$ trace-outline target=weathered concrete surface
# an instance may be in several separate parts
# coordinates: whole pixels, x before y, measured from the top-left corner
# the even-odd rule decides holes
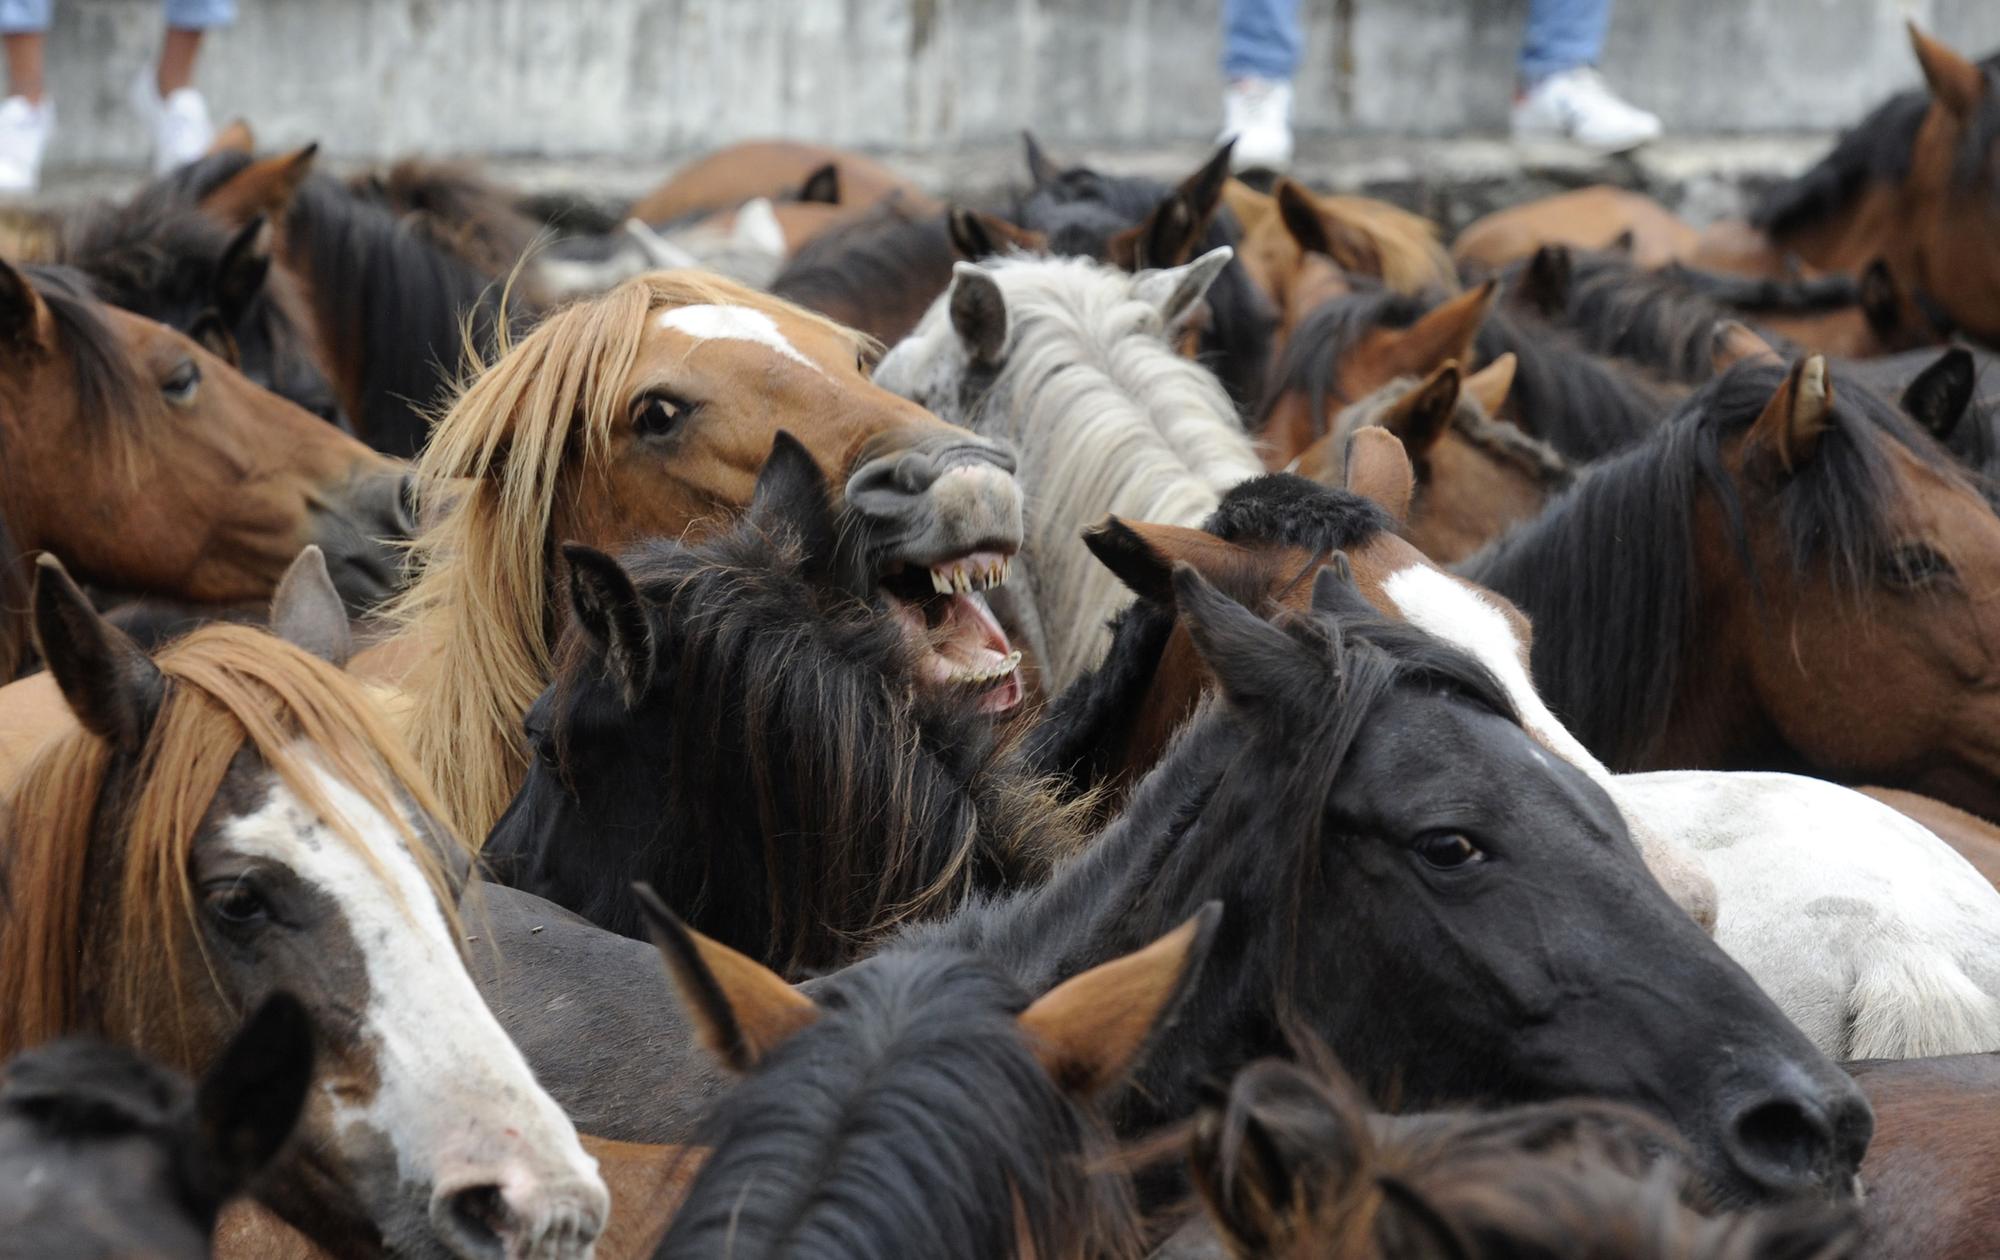
[[[502,156],[614,157],[647,163],[743,137],[779,134],[913,153],[995,143],[1028,126],[1055,142],[1107,145],[1194,141],[1212,134],[1216,117],[1219,0],[244,0],[240,24],[211,38],[202,79],[219,113],[248,115],[272,145],[319,139],[334,156],[376,158],[412,152]],[[1911,16],[1959,47],[1979,53],[2000,45],[2000,0],[1621,0],[1604,64],[1617,83],[1683,133],[1818,130],[1846,124],[1886,93],[1917,81],[1900,23]],[[1305,130],[1352,135],[1461,136],[1502,130],[1525,0],[1303,0],[1309,47],[1298,81],[1299,119]],[[62,121],[51,164],[93,166],[137,161],[144,140],[124,89],[152,53],[160,32],[157,0],[59,0],[50,64]]]

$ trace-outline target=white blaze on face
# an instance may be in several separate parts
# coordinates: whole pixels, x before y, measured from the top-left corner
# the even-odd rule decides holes
[[[769,314],[751,308],[731,305],[701,304],[673,308],[661,313],[656,322],[660,328],[676,332],[698,341],[719,340],[741,341],[759,344],[798,364],[825,376],[824,370],[795,347]]]
[[[484,1002],[463,963],[434,892],[394,824],[302,747],[293,753],[315,776],[317,790],[369,850],[365,856],[307,808],[273,775],[262,806],[223,825],[223,839],[232,850],[285,866],[309,887],[336,904],[363,962],[368,989],[363,1038],[373,1045],[380,1088],[364,1105],[328,1093],[337,1133],[365,1147],[369,1133],[393,1146],[399,1181],[437,1192],[484,1184],[537,1192],[539,1206],[604,1222],[609,1197],[571,1122],[534,1080],[531,1069]]]

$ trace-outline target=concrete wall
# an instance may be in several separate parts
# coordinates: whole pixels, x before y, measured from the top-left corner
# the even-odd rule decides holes
[[[500,156],[660,158],[744,137],[778,134],[905,151],[992,142],[1029,126],[1058,144],[1187,141],[1213,133],[1218,89],[1218,0],[242,0],[239,25],[211,38],[201,76],[219,115],[246,114],[272,146],[319,138],[336,157],[371,158],[413,152]],[[1604,62],[1615,82],[1682,132],[1779,131],[1836,127],[1917,76],[1900,26],[1907,15],[1975,54],[2000,46],[2000,0],[1621,0]],[[1375,134],[1451,135],[1502,129],[1525,0],[1302,0],[1309,42],[1298,85],[1300,122],[1306,129]],[[61,119],[52,165],[134,163],[144,140],[125,103],[126,87],[156,47],[160,9],[149,0],[60,0],[49,60]]]

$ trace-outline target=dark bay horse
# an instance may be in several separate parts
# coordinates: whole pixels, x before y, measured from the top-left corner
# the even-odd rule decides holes
[[[281,992],[267,999],[233,1036],[198,1085],[122,1047],[83,1039],[52,1043],[20,1054],[0,1068],[0,1254],[19,1258],[145,1256],[160,1260],[206,1260],[218,1212],[267,1166],[288,1139],[305,1103],[313,1069],[313,1027],[300,1003]]]
[[[1909,419],[1814,356],[1790,368],[1745,361],[1693,396],[1656,434],[1628,453],[1599,465],[1543,515],[1464,564],[1465,575],[1513,600],[1534,621],[1534,677],[1551,707],[1589,748],[1616,769],[1683,767],[1805,770],[1844,781],[1910,788],[1991,818],[2000,813],[2000,662],[1991,654],[2000,634],[1991,592],[2000,588],[2000,518],[1942,448]]]
[[[0,434],[6,453],[0,500],[1,563],[0,676],[13,677],[26,648],[28,559],[38,551],[58,555],[84,580],[115,590],[217,604],[268,598],[301,546],[319,544],[344,598],[358,611],[382,601],[399,582],[397,543],[410,529],[403,471],[342,432],[261,389],[181,333],[98,302],[73,271],[0,265]]]
[[[520,720],[553,676],[552,650],[570,607],[563,541],[611,551],[647,536],[696,539],[725,526],[751,499],[757,476],[780,428],[796,435],[845,508],[861,513],[881,538],[897,537],[878,579],[923,596],[962,576],[967,588],[1020,546],[1020,499],[1007,452],[875,386],[867,377],[865,338],[790,304],[702,273],[662,271],[554,312],[467,387],[440,422],[419,466],[423,497],[436,510],[417,546],[418,575],[398,605],[399,634],[365,661],[371,673],[399,681],[409,705],[400,716],[420,763],[437,779],[450,817],[465,835],[483,838],[512,797],[528,764]]]
[[[568,1121],[538,1085],[467,976],[452,908],[471,856],[436,823],[429,790],[360,686],[334,664],[348,651],[347,621],[316,553],[307,551],[273,603],[274,635],[238,626],[206,626],[151,659],[96,614],[52,559],[39,570],[33,609],[39,647],[74,714],[10,793],[4,922],[0,924],[0,1048],[10,1053],[63,1035],[91,1034],[126,1043],[184,1073],[204,1071],[248,1009],[279,988],[296,995],[313,1021],[317,1068],[298,1138],[256,1190],[262,1201],[320,1244],[341,1253],[587,1255],[605,1219],[605,1190]]]
[[[1866,1061],[1846,1065],[1877,1111],[1879,1137],[1861,1171],[1869,1192],[1864,1202],[1865,1255],[1878,1260],[1969,1260],[1990,1255],[2000,1222],[2000,1054],[1971,1054],[1930,1059]]]

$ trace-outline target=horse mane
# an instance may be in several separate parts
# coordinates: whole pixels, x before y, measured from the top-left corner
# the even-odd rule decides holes
[[[1111,1165],[1108,1136],[1087,1109],[1069,1100],[1033,1053],[1015,1017],[1028,1004],[1024,991],[970,956],[903,950],[880,955],[825,982],[840,1001],[821,1003],[821,1017],[788,1039],[719,1102],[696,1139],[710,1150],[657,1252],[658,1257],[955,1255],[972,1260],[1010,1260],[1017,1256],[1103,1260],[1136,1255],[1139,1230],[1130,1181]]]
[[[1501,308],[1491,312],[1475,340],[1477,355],[1487,363],[1509,351],[1516,355],[1517,365],[1510,399],[1524,431],[1545,441],[1570,460],[1589,461],[1623,450],[1655,429],[1668,411],[1677,388],[1670,383],[1653,381],[1611,359],[1593,354],[1572,330],[1544,321],[1524,318]]]
[[[1233,486],[1200,528],[1229,542],[1273,544],[1316,550],[1342,549],[1360,545],[1377,534],[1394,532],[1394,520],[1373,500],[1288,473],[1266,473]]]
[[[1335,297],[1313,309],[1299,324],[1272,367],[1258,412],[1249,427],[1252,433],[1264,432],[1279,401],[1290,392],[1301,392],[1306,397],[1318,436],[1330,402],[1345,407],[1361,400],[1347,398],[1337,383],[1341,357],[1373,328],[1410,328],[1434,303],[1433,296],[1404,293],[1363,277],[1351,278],[1356,291]]]
[[[1440,238],[1438,226],[1430,219],[1378,198],[1334,194],[1320,198],[1347,224],[1365,234],[1375,246],[1382,265],[1382,281],[1389,289],[1407,293],[1434,291],[1457,292],[1461,283],[1457,268]]]
[[[1928,88],[1920,87],[1893,95],[1841,136],[1832,151],[1805,172],[1771,190],[1749,216],[1754,227],[1776,238],[1811,227],[1844,211],[1871,185],[1900,183],[1908,174],[1919,132],[1933,102]],[[1960,184],[1976,183],[1993,142],[2000,137],[2000,51],[1977,62],[1988,82],[1977,113],[1967,126],[1954,167],[1954,177]]]
[[[841,316],[846,323],[861,325],[876,308],[902,297],[909,303],[911,328],[937,295],[949,286],[956,257],[944,215],[913,216],[892,198],[850,222],[839,224],[802,246],[785,264],[768,287],[773,295],[812,310]],[[886,341],[898,340],[878,326],[871,328]]]
[[[193,847],[235,755],[248,747],[343,841],[367,853],[361,838],[317,786],[313,770],[329,772],[397,826],[449,919],[455,900],[440,856],[411,828],[410,809],[439,817],[425,780],[358,683],[334,666],[264,632],[221,623],[205,627],[166,649],[154,661],[168,679],[164,700],[141,752],[128,758],[73,720],[42,747],[11,793],[4,932],[0,930],[0,1054],[11,1053],[89,1026],[185,1066],[191,1042],[177,1003],[149,1027],[147,1007],[183,990],[186,935],[200,951],[190,866]]]
[[[1496,462],[1508,465],[1546,489],[1563,489],[1575,480],[1576,467],[1551,445],[1532,436],[1513,423],[1488,416],[1474,399],[1462,393],[1450,417],[1451,430],[1468,444]],[[1423,383],[1411,375],[1397,378],[1335,417],[1334,432],[1352,434],[1356,429],[1370,425]]]
[[[1464,563],[1464,574],[1519,603],[1534,623],[1533,672],[1555,712],[1583,743],[1615,769],[1643,765],[1663,731],[1701,621],[1695,598],[1693,529],[1696,499],[1706,490],[1720,502],[1730,543],[1753,574],[1745,509],[1722,462],[1722,442],[1748,428],[1781,385],[1784,367],[1746,360],[1701,389],[1640,445],[1593,466],[1565,497]],[[1945,478],[1965,482],[1951,456],[1875,394],[1837,370],[1831,423],[1814,456],[1778,488],[1777,522],[1795,573],[1820,566],[1843,594],[1853,594],[1874,580],[1895,544],[1885,512],[1891,495],[1890,465],[1880,445],[1894,441]]]
[[[108,321],[87,277],[66,265],[43,264],[21,268],[50,313],[60,347],[70,357],[77,396],[79,422],[88,437],[109,435],[114,425],[164,409],[154,385],[143,379],[133,364],[129,350]]]
[[[374,196],[399,215],[411,230],[488,278],[507,274],[522,262],[543,235],[543,225],[521,211],[514,196],[470,163],[406,158],[393,164],[383,176],[362,176],[357,189]]]
[[[866,338],[782,301],[710,274],[669,270],[636,277],[597,297],[569,305],[551,314],[517,343],[499,342],[496,360],[467,384],[437,424],[415,470],[424,529],[412,548],[414,579],[385,614],[428,649],[403,684],[409,703],[406,728],[417,762],[440,787],[446,819],[462,836],[482,838],[513,795],[525,762],[518,723],[552,676],[552,641],[562,616],[550,582],[557,506],[587,497],[578,483],[601,467],[629,400],[621,393],[646,334],[649,314],[664,307],[711,303],[747,306],[775,316],[808,320],[865,348]]]

